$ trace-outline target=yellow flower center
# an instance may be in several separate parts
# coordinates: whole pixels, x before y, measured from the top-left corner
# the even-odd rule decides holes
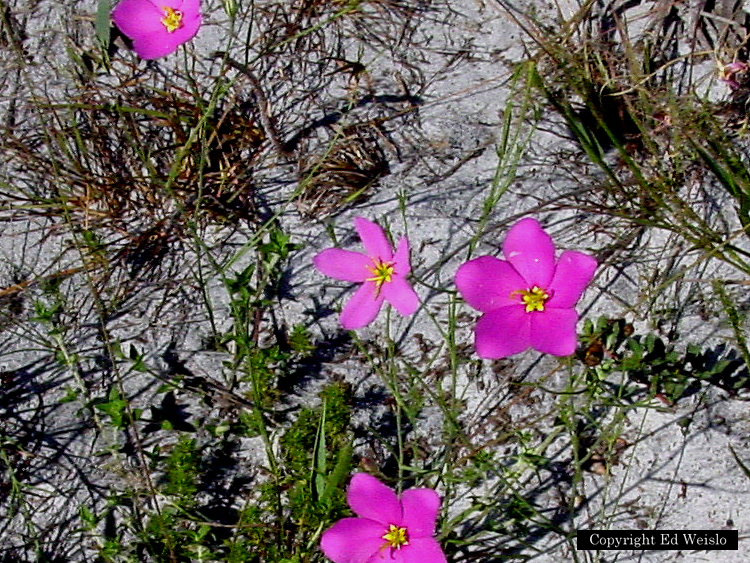
[[[386,546],[393,548],[400,549],[401,546],[405,545],[409,545],[407,534],[407,529],[404,527],[398,527],[390,523],[388,532],[381,537],[387,542]]]
[[[160,20],[170,34],[182,26],[182,21],[183,15],[181,11],[177,10],[167,6],[163,6],[162,10],[166,16]]]
[[[539,311],[544,311],[544,303],[548,300],[549,296],[546,291],[536,286],[535,286],[529,290],[518,290],[511,293],[511,298],[516,294],[520,294],[526,312]]]
[[[365,281],[372,281],[376,283],[376,289],[378,293],[382,285],[391,281],[394,274],[394,262],[384,262],[377,259],[373,259],[373,265],[366,268],[374,275]]]

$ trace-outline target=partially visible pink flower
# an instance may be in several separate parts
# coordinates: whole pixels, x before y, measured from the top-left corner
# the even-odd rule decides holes
[[[132,40],[135,52],[143,59],[154,59],[163,57],[175,51],[177,47],[193,38],[196,34],[201,24],[200,0],[121,0],[113,10],[112,19],[121,32]]]
[[[344,307],[340,316],[341,325],[346,329],[356,329],[366,326],[375,319],[384,301],[387,300],[400,314],[407,316],[413,313],[419,307],[419,300],[413,289],[405,279],[410,270],[409,247],[406,236],[400,239],[395,255],[382,229],[377,224],[358,216],[355,220],[355,226],[366,250],[367,254],[335,248],[326,249],[314,257],[313,262],[317,269],[324,274],[339,280],[363,283]]]
[[[347,493],[348,503],[357,516],[340,520],[322,534],[321,548],[326,557],[337,563],[376,563],[380,562],[403,563],[447,563],[440,545],[434,538],[437,515],[441,500],[434,490],[426,488],[408,489],[398,497],[394,491],[369,474],[357,473],[352,477]]]
[[[484,313],[477,323],[475,331],[475,345],[479,357],[495,359],[507,357],[531,347],[541,352],[561,356],[573,354],[577,344],[576,324],[579,317],[574,307],[594,274],[597,264],[593,257],[576,251],[565,251],[555,263],[555,248],[551,238],[534,218],[526,218],[517,222],[509,231],[503,245],[503,253],[507,261],[490,256],[483,256],[464,263],[457,271],[455,281],[459,291],[468,304]]]
[[[746,63],[739,61],[735,61],[724,65],[717,61],[719,69],[719,80],[729,85],[731,89],[735,90],[740,88],[740,83],[735,79],[738,75],[742,77],[743,81],[746,81],[747,77],[742,75],[750,68]]]

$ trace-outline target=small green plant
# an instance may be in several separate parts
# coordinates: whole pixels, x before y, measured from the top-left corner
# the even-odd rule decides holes
[[[322,404],[318,409],[303,408],[296,420],[281,438],[282,457],[285,469],[280,485],[287,493],[289,508],[294,517],[293,521],[298,530],[291,550],[301,556],[303,546],[310,540],[310,534],[344,512],[346,505],[344,491],[352,468],[352,438],[349,428],[351,417],[351,390],[348,384],[340,382],[327,385],[320,393]]]
[[[172,448],[164,460],[164,475],[162,489],[165,494],[175,496],[180,506],[190,509],[196,502],[195,495],[198,489],[196,480],[200,470],[200,454],[196,447],[195,439],[181,436],[179,440]]]
[[[585,365],[585,376],[595,394],[604,393],[609,386],[608,377],[616,372],[624,373],[632,387],[628,390],[621,390],[617,393],[626,396],[636,393],[638,388],[631,385],[636,383],[652,397],[658,397],[670,404],[697,392],[706,384],[714,385],[732,393],[750,388],[750,376],[742,358],[735,352],[719,349],[705,349],[690,343],[680,352],[674,344],[651,333],[644,335],[634,334],[632,325],[621,319],[611,320],[601,316],[596,323],[587,320],[584,324],[582,341],[586,344],[579,352],[579,357]]]

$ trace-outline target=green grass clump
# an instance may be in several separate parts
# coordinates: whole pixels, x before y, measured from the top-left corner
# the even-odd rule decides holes
[[[164,481],[161,488],[165,494],[175,496],[180,506],[190,509],[196,502],[195,495],[198,490],[197,477],[200,473],[200,454],[196,447],[196,440],[182,436],[179,440],[171,449],[164,462]]]
[[[704,348],[694,344],[687,344],[682,351],[672,342],[652,333],[643,335],[635,334],[632,325],[623,319],[611,320],[601,316],[596,323],[586,319],[583,326],[582,347],[579,356],[586,367],[584,375],[589,385],[589,390],[595,394],[629,400],[645,390],[650,398],[658,397],[670,405],[701,390],[707,385],[712,385],[734,394],[743,389],[750,389],[750,377],[742,358],[736,351]],[[619,371],[627,376],[627,383],[622,388],[612,383],[611,376]]]
[[[343,492],[352,468],[352,435],[351,430],[352,396],[350,386],[343,382],[335,382],[325,387],[320,394],[322,405],[316,409],[305,407],[301,409],[297,419],[281,438],[281,456],[285,469],[281,485],[287,492],[293,522],[301,528],[315,529],[331,520],[334,516],[343,514],[347,503]]]

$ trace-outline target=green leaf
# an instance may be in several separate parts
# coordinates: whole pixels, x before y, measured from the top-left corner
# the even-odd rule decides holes
[[[225,12],[229,18],[234,18],[237,12],[237,5],[236,0],[222,0],[223,7]]]
[[[79,506],[79,516],[84,526],[85,530],[89,531],[95,528],[98,523],[99,519],[90,509],[83,505]]]
[[[349,443],[339,450],[336,463],[332,471],[327,477],[325,483],[325,487],[321,496],[320,501],[325,505],[330,508],[333,495],[343,488],[349,476],[351,461],[353,450],[352,444]]]
[[[314,349],[309,332],[305,326],[301,324],[296,324],[293,328],[289,337],[289,345],[292,350],[299,353],[306,353],[311,351]]]
[[[109,0],[99,0],[97,8],[95,23],[95,30],[96,36],[103,50],[107,50],[109,46],[110,34],[110,9],[111,9]]]
[[[325,489],[326,461],[326,446],[325,431],[326,409],[326,402],[324,399],[316,439],[313,455],[313,470],[312,474],[313,498],[319,500],[323,497]]]
[[[95,407],[110,416],[113,425],[118,428],[122,428],[125,427],[125,414],[127,405],[127,401],[121,396],[117,387],[113,386],[109,393],[107,402],[96,404]]]
[[[68,386],[66,389],[66,393],[64,397],[59,400],[60,403],[66,403],[73,402],[77,400],[79,395],[78,391],[73,388]]]

